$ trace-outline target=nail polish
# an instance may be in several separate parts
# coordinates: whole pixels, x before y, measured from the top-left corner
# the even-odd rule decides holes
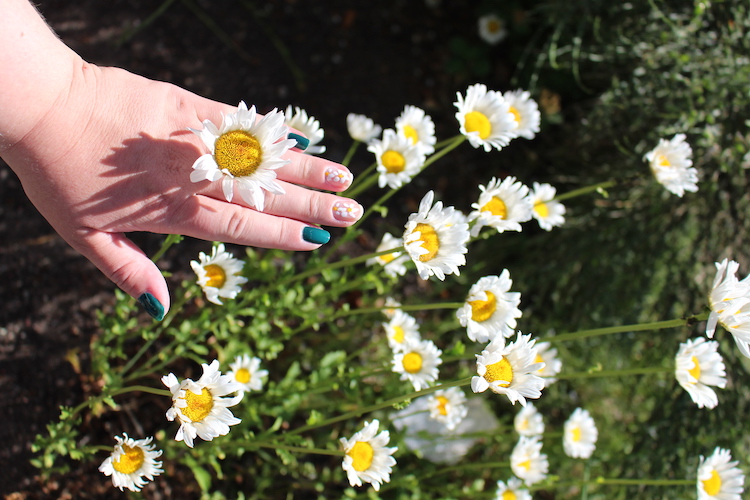
[[[297,144],[294,146],[297,148],[304,151],[308,147],[310,143],[309,139],[305,137],[295,133],[289,133],[287,137],[290,139],[293,139],[297,141]]]
[[[163,306],[150,292],[146,292],[141,295],[137,299],[139,303],[150,316],[160,322],[165,316],[165,311]]]
[[[324,244],[330,242],[330,233],[327,231],[318,227],[307,226],[303,229],[302,236],[303,240],[310,243],[319,244]]]
[[[334,218],[340,221],[349,222],[358,220],[362,215],[363,211],[362,207],[358,203],[351,201],[338,201],[334,203],[332,210]]]
[[[353,175],[348,171],[340,168],[332,167],[327,167],[325,171],[325,181],[330,184],[335,185],[342,186],[346,186],[350,184],[353,179]]]

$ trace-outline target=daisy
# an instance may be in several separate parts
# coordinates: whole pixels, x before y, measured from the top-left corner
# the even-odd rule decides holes
[[[438,367],[442,362],[441,356],[442,352],[431,340],[421,340],[406,343],[401,351],[395,352],[392,362],[393,366],[393,372],[401,374],[400,379],[405,381],[407,380],[411,382],[415,391],[419,391],[428,387],[438,378]]]
[[[534,373],[541,368],[544,364],[535,362],[536,352],[534,346],[535,340],[531,340],[531,335],[522,335],[519,330],[516,342],[504,346],[504,337],[498,336],[477,356],[477,376],[472,377],[471,388],[476,393],[483,392],[489,389],[498,394],[505,394],[513,405],[517,401],[525,406],[526,398],[538,399],[544,386],[544,381]]]
[[[566,210],[564,205],[554,199],[556,195],[556,189],[549,184],[541,184],[534,181],[533,189],[528,198],[533,208],[532,215],[538,222],[541,228],[549,232],[553,227],[560,226],[565,222],[564,215]]]
[[[571,415],[564,425],[563,447],[566,454],[573,458],[579,458],[588,459],[595,449],[595,445],[598,438],[598,431],[594,421],[587,410],[578,407]]]
[[[223,116],[222,123],[218,129],[210,120],[204,120],[202,130],[189,129],[199,136],[210,151],[196,160],[190,178],[193,183],[208,180],[214,182],[221,179],[224,196],[228,202],[232,202],[235,186],[244,202],[262,212],[265,200],[264,190],[277,195],[284,194],[284,190],[276,181],[276,170],[290,162],[280,157],[297,144],[294,139],[287,139],[288,129],[284,124],[284,114],[275,109],[256,122],[256,114],[255,105],[248,109],[244,102],[240,102],[237,112]]]
[[[417,323],[415,318],[400,310],[396,310],[389,322],[383,324],[387,337],[389,345],[394,352],[402,352],[409,343],[421,341],[421,337],[419,332]]]
[[[507,38],[508,32],[505,26],[505,21],[494,13],[492,13],[487,15],[480,17],[478,23],[479,37],[489,44],[494,45]]]
[[[736,262],[725,259],[720,263],[715,263],[717,270],[713,283],[711,291],[708,297],[711,312],[707,321],[706,334],[709,338],[713,338],[716,326],[720,322],[720,317],[724,317],[737,310],[748,302],[750,302],[750,276],[740,281],[735,277],[740,265]]]
[[[439,390],[427,397],[431,419],[432,418],[444,424],[448,430],[454,430],[467,414],[466,398],[464,393],[459,387],[454,387],[443,390]]]
[[[286,125],[300,131],[310,142],[304,153],[315,154],[320,154],[326,152],[326,147],[318,144],[324,137],[324,131],[320,126],[319,121],[312,116],[308,116],[306,111],[298,107],[293,108],[288,106],[284,115]]]
[[[370,143],[367,149],[375,155],[379,174],[378,185],[382,188],[388,185],[391,189],[396,189],[411,181],[412,178],[420,172],[425,160],[424,154],[420,148],[412,143],[411,139],[397,134],[394,130],[388,129],[384,131],[382,140],[374,139]]]
[[[532,140],[540,130],[541,115],[537,103],[532,99],[528,91],[520,90],[505,92],[503,96],[510,106],[510,110],[516,124],[514,131],[517,136]]]
[[[230,370],[229,375],[233,381],[241,385],[240,392],[251,391],[260,391],[263,387],[263,379],[268,376],[268,370],[260,370],[260,359],[256,357],[251,357],[247,354],[237,356],[232,364],[230,364]]]
[[[726,384],[726,372],[722,357],[718,352],[718,341],[707,341],[704,337],[681,343],[675,359],[675,375],[678,382],[688,393],[699,408],[714,408],[718,403],[717,395],[710,386],[725,388]]]
[[[527,402],[526,406],[521,408],[514,418],[514,428],[521,436],[538,436],[544,433],[545,426],[542,415],[538,411],[533,404],[534,403]]]
[[[677,133],[671,140],[660,139],[658,145],[651,151],[644,156],[644,160],[648,161],[652,172],[658,181],[669,191],[681,198],[685,191],[697,192],[698,171],[692,167],[692,149],[685,141],[686,135]]]
[[[514,477],[507,481],[507,485],[504,481],[497,481],[497,488],[495,500],[532,500],[532,497],[528,490],[522,487],[522,481]]]
[[[402,304],[393,298],[389,296],[385,300],[384,304],[386,308],[382,310],[383,314],[389,319],[392,319],[395,314],[399,311]]]
[[[557,381],[556,375],[559,374],[562,368],[562,362],[557,356],[558,352],[556,348],[551,348],[552,344],[549,342],[543,342],[536,344],[537,354],[535,359],[537,363],[544,363],[544,367],[538,370],[535,374],[543,379],[546,388],[552,384]]]
[[[366,264],[371,266],[380,264],[387,275],[392,277],[403,276],[407,270],[404,264],[410,260],[408,255],[401,251],[394,251],[394,252],[371,258],[366,261]],[[401,239],[393,236],[389,233],[385,233],[375,252],[380,252],[391,249],[404,247]]]
[[[510,461],[512,471],[517,477],[521,479],[529,486],[545,479],[548,471],[549,464],[546,454],[541,453],[542,444],[539,436],[531,437],[521,436],[518,442],[515,446],[511,454]]]
[[[375,490],[379,491],[381,484],[390,480],[390,472],[397,461],[391,456],[398,450],[397,446],[390,448],[386,447],[389,442],[389,431],[383,431],[378,434],[379,422],[376,418],[371,423],[365,422],[363,430],[357,432],[350,439],[340,438],[345,454],[342,466],[346,472],[351,486],[361,486],[363,482],[371,483]]]
[[[115,436],[117,442],[110,456],[106,458],[98,470],[107,476],[111,476],[113,485],[122,491],[126,487],[129,491],[139,492],[146,484],[144,477],[149,481],[153,481],[154,477],[163,473],[162,462],[155,459],[162,455],[162,450],[154,451],[151,437],[145,439],[135,440],[123,432],[123,437]]]
[[[461,221],[463,214],[451,207],[443,208],[442,202],[436,202],[433,207],[434,192],[429,191],[420,202],[418,212],[410,215],[405,227],[403,239],[405,248],[411,258],[415,262],[418,273],[422,279],[427,279],[434,274],[439,280],[444,280],[446,274],[460,274],[458,267],[466,263],[465,255],[468,251],[466,245],[470,237],[467,223]]]
[[[363,115],[351,113],[347,115],[347,128],[351,137],[356,141],[367,143],[376,137],[381,134],[382,128],[380,125],[376,125],[373,120]]]
[[[741,500],[743,491],[744,475],[738,467],[738,461],[730,461],[732,457],[729,450],[723,449],[717,447],[712,455],[706,459],[701,455],[697,475],[697,486],[698,500]]]
[[[242,421],[234,416],[228,408],[237,404],[242,398],[242,393],[234,397],[221,397],[243,390],[243,386],[235,381],[230,375],[222,375],[219,371],[219,360],[214,360],[210,365],[202,364],[203,372],[201,378],[196,382],[190,379],[179,382],[175,375],[171,373],[161,379],[163,383],[172,393],[173,406],[167,411],[166,416],[169,421],[177,419],[180,423],[180,427],[175,437],[175,441],[184,441],[191,449],[196,436],[209,442],[215,437],[225,435],[230,431],[229,426],[238,424]]]
[[[199,261],[191,261],[191,266],[198,277],[198,284],[202,287],[207,299],[211,302],[219,305],[223,304],[219,297],[231,299],[235,298],[241,290],[240,286],[248,281],[245,277],[240,276],[243,266],[243,262],[233,257],[230,253],[226,252],[223,243],[213,248],[210,258],[202,252],[199,255]]]
[[[436,139],[434,123],[430,116],[425,113],[423,109],[413,106],[407,105],[401,115],[396,119],[395,126],[398,134],[409,139],[413,145],[418,146],[424,155],[431,155],[435,150]]]
[[[460,132],[467,137],[471,145],[475,148],[483,147],[487,153],[493,147],[499,150],[508,145],[515,136],[514,129],[518,126],[510,110],[510,106],[505,100],[500,92],[487,90],[486,86],[482,84],[476,84],[468,87],[465,98],[457,92],[457,100],[454,104],[458,110],[455,116],[460,125]]]
[[[498,335],[509,337],[513,336],[517,318],[521,317],[522,313],[518,307],[520,303],[520,292],[510,292],[512,281],[508,270],[504,269],[500,276],[485,276],[472,286],[464,305],[456,313],[462,327],[466,327],[469,339],[475,342],[488,342]]]
[[[528,197],[529,191],[528,187],[517,181],[515,177],[509,176],[501,182],[493,177],[487,186],[480,185],[481,194],[477,203],[472,204],[473,211],[469,214],[468,221],[477,220],[471,230],[471,235],[476,237],[484,226],[494,227],[499,233],[506,231],[522,231],[521,223],[529,221],[532,217],[532,211],[533,207]]]

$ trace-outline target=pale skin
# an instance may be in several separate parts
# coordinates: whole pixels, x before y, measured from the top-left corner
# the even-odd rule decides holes
[[[348,226],[357,219],[339,220],[334,217],[334,203],[352,200],[307,188],[341,192],[349,183],[327,183],[325,173],[329,167],[349,172],[340,164],[292,150],[283,157],[292,161],[276,171],[286,195],[267,194],[263,213],[246,206],[236,192],[231,204],[225,201],[220,182],[190,182],[191,167],[198,157],[208,152],[198,136],[187,129],[202,129],[206,119],[220,126],[222,117],[238,108],[206,99],[167,83],[152,81],[117,68],[99,67],[86,62],[59,40],[27,0],[0,0],[0,131],[0,155],[18,176],[28,197],[59,234],[123,290],[135,298],[150,292],[168,311],[170,302],[166,281],[157,267],[124,233],[138,231],[186,235],[206,240],[289,250],[313,250],[321,245],[303,240],[303,229],[311,225]]]

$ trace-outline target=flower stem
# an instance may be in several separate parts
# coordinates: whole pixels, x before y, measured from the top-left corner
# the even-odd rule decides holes
[[[614,180],[609,180],[611,181],[606,181],[576,189],[559,195],[552,199],[555,201],[560,201],[568,199],[587,194],[594,191],[603,190],[617,185],[618,181]]]
[[[97,402],[99,402],[108,397],[112,397],[126,393],[138,391],[148,393],[171,397],[172,395],[171,391],[164,389],[157,389],[152,387],[139,385],[124,387],[108,393],[104,393],[96,397],[88,399],[88,400],[80,404],[72,410],[71,415],[72,417],[82,410]]]
[[[152,256],[151,261],[155,262],[164,255],[164,254],[172,245],[180,242],[183,238],[183,236],[174,234],[169,234],[165,239],[160,249]]]
[[[676,486],[680,485],[689,486],[694,486],[696,482],[695,480],[680,479],[620,479],[616,478],[612,479],[599,477],[592,482],[593,484],[614,485],[634,485],[657,486]]]
[[[361,141],[355,140],[354,141],[347,152],[344,158],[341,162],[342,165],[347,166],[348,166]]]
[[[624,325],[579,331],[575,332],[567,333],[543,339],[540,341],[547,341],[552,343],[561,342],[618,333],[655,330],[685,326],[691,326],[696,323],[708,319],[708,312],[683,318],[654,322],[630,325]]]
[[[619,370],[605,370],[585,372],[561,373],[555,377],[560,380],[582,378],[614,377],[619,376],[643,375],[667,373],[673,372],[675,368],[657,367],[645,367],[641,368],[634,368]]]
[[[309,454],[313,454],[345,457],[345,452],[341,450],[334,450],[315,448],[310,448],[294,446],[285,445],[273,443],[256,442],[258,443],[253,443],[254,446],[268,448],[283,450],[292,452],[296,452]]]
[[[377,180],[378,176],[374,174],[370,176],[370,174],[376,167],[378,163],[374,162],[358,175],[358,182],[356,179],[355,181],[344,194],[348,197],[352,198],[361,192],[373,185]]]

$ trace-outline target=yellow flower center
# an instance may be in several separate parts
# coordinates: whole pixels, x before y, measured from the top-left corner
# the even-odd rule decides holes
[[[402,132],[405,137],[411,140],[412,144],[416,144],[419,140],[419,137],[417,132],[415,128],[409,125],[405,125]]]
[[[670,161],[668,159],[665,155],[659,154],[656,158],[656,164],[661,167],[670,167],[671,165]]]
[[[537,354],[535,358],[535,363],[545,363],[545,362],[541,355]],[[544,367],[537,370],[537,373],[540,373],[544,371],[545,367]]]
[[[492,129],[490,120],[482,113],[478,111],[471,111],[465,115],[465,128],[468,133],[477,132],[481,139],[485,139],[490,136]]]
[[[400,153],[396,151],[392,150],[387,150],[381,157],[381,161],[387,172],[388,173],[399,173],[403,171],[405,167],[406,163],[404,156]]]
[[[517,467],[522,468],[528,471],[531,467],[531,459],[530,459],[523,462],[519,462],[517,465]]]
[[[581,431],[580,427],[576,427],[571,430],[571,438],[573,442],[579,442],[581,438]]]
[[[139,447],[130,447],[126,445],[122,445],[123,452],[117,460],[112,462],[113,468],[117,471],[124,474],[131,474],[139,470],[143,464],[145,459],[143,450]]]
[[[525,418],[521,420],[518,426],[519,430],[524,430],[528,429],[529,425],[529,420]]]
[[[380,256],[380,260],[384,262],[384,264],[388,264],[389,263],[395,259],[397,255],[397,253],[393,252],[395,253],[387,254]]]
[[[180,409],[183,414],[193,422],[199,422],[208,416],[214,404],[213,397],[209,390],[207,388],[203,388],[200,394],[196,394],[189,390],[186,390],[184,399],[187,403],[186,407]]]
[[[699,380],[701,375],[701,371],[699,363],[698,358],[694,356],[690,358],[694,364],[694,367],[691,369],[687,372],[697,380]]]
[[[533,210],[537,213],[536,214],[543,219],[547,218],[549,215],[549,209],[546,203],[541,201],[539,201],[534,204]]]
[[[489,291],[484,291],[487,296],[487,300],[477,300],[469,302],[472,310],[472,320],[478,322],[483,322],[489,319],[496,310],[496,299],[494,294]]]
[[[489,211],[494,216],[500,217],[502,219],[507,219],[507,207],[503,200],[497,197],[493,197],[489,202],[484,205],[481,209],[482,212]]]
[[[239,368],[235,373],[235,377],[236,381],[243,384],[248,384],[251,379],[251,374],[249,370],[245,368]]]
[[[501,23],[495,20],[489,20],[491,21],[487,22],[486,29],[487,27],[488,32],[493,33],[500,31],[501,27]]]
[[[423,357],[418,353],[414,352],[410,352],[405,354],[402,361],[403,367],[406,372],[414,374],[420,371],[422,367],[423,361]]]
[[[438,411],[442,416],[446,416],[448,412],[446,406],[447,405],[449,401],[446,397],[442,396],[437,396],[438,408],[437,406]]]
[[[225,133],[216,139],[214,147],[214,157],[220,169],[229,171],[233,176],[238,177],[250,176],[255,172],[262,162],[262,150],[259,142],[254,136],[243,130],[235,130]]]
[[[399,326],[394,326],[393,328],[394,332],[392,336],[393,340],[398,343],[402,343],[404,341],[405,333],[403,328]]]
[[[426,262],[432,260],[437,255],[439,248],[439,240],[436,232],[434,228],[428,224],[418,223],[414,231],[420,231],[420,241],[422,242],[421,246],[429,252],[418,257],[421,262]]]
[[[501,380],[505,382],[505,383],[498,384],[502,387],[509,387],[509,386],[513,379],[513,371],[509,362],[506,358],[502,358],[501,360],[486,367],[486,371],[483,377],[490,383]]]
[[[506,490],[502,495],[501,500],[516,500],[517,498],[516,494],[512,491],[510,490]]]
[[[509,110],[509,111],[513,116],[515,121],[519,126],[521,122],[521,117],[520,113],[515,107],[511,106]]]
[[[218,288],[222,288],[226,282],[226,274],[224,270],[221,266],[214,264],[210,264],[203,267],[208,279],[206,283],[206,286]]]
[[[717,471],[713,469],[710,478],[702,481],[705,492],[710,496],[714,496],[718,494],[721,490],[722,482],[721,478]]]
[[[368,442],[358,441],[354,445],[347,453],[348,456],[352,457],[353,461],[352,465],[355,470],[359,472],[367,470],[372,464],[374,453],[373,447]]]

